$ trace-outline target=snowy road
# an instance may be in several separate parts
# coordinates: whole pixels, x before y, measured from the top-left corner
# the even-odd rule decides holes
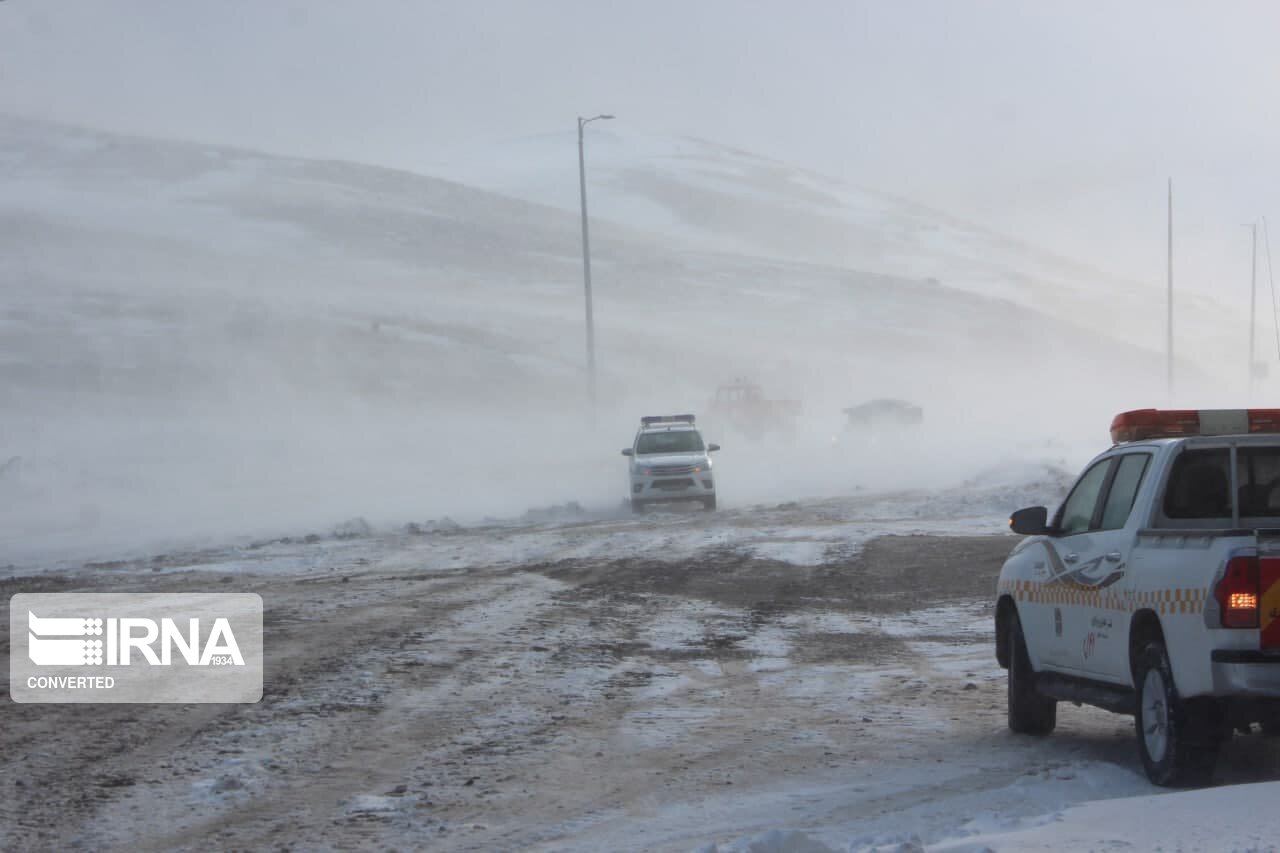
[[[1012,736],[1004,726],[1004,681],[991,652],[989,593],[1012,540],[1006,535],[885,535],[844,523],[820,506],[559,524],[267,543],[15,576],[0,583],[4,591],[257,591],[266,603],[267,674],[264,700],[253,706],[58,706],[5,704],[0,737],[0,848],[347,848],[690,850],[788,827],[834,849],[890,849],[915,839],[928,845],[1035,825],[1073,803],[1156,792],[1141,775],[1128,718],[1064,706],[1056,735],[1042,740]],[[1280,749],[1253,735],[1235,740],[1224,758],[1223,782],[1275,780]],[[755,546],[802,527],[822,548],[792,546],[786,562]],[[624,547],[643,537],[650,549]]]

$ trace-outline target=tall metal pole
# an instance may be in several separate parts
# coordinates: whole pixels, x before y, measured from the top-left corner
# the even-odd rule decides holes
[[[591,279],[587,203],[585,183],[584,127],[588,120],[578,116],[578,138],[580,178],[581,217],[586,321],[586,337],[588,372],[588,396],[593,418],[596,411],[597,388],[596,379],[595,344]]]
[[[1251,296],[1250,305],[1249,345],[1248,360],[1248,391],[1247,402],[1252,402],[1254,386],[1254,369],[1256,313],[1256,278],[1257,256],[1256,248],[1257,222],[1251,224],[1252,240]]]
[[[587,123],[598,120],[611,120],[615,116],[608,114],[601,114],[588,118],[578,117],[578,139],[583,255],[585,302],[588,368],[588,393],[592,417],[596,415],[596,375],[595,342],[591,279],[586,187],[585,182],[584,129]]]
[[[1168,275],[1167,316],[1167,394],[1170,405],[1173,398],[1173,312],[1173,218],[1172,181],[1171,176],[1168,181],[1168,235],[1167,239],[1168,255],[1167,263]]]

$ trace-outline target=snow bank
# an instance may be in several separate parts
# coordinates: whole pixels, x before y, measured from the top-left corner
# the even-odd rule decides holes
[[[931,853],[1014,853],[1018,851],[1127,850],[1176,851],[1235,851],[1242,853],[1280,850],[1280,820],[1275,815],[1274,804],[1280,796],[1280,782],[1265,782],[1208,789],[1089,801],[1036,816],[1008,819],[980,816],[967,823],[958,835],[927,843],[911,828],[875,832],[849,839],[835,847],[798,830],[774,829],[725,844],[710,844],[697,848],[697,853]]]
[[[1181,851],[1276,851],[1280,845],[1280,818],[1276,817],[1275,804],[1280,797],[1280,782],[1268,782],[1089,802],[1053,813],[1025,828],[975,835],[928,846],[926,850],[950,853],[977,853],[981,851],[1042,851],[1126,849]]]

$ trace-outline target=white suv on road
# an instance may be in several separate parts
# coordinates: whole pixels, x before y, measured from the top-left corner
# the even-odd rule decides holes
[[[707,511],[716,509],[716,493],[710,453],[720,449],[718,444],[705,444],[695,425],[694,414],[643,417],[632,446],[621,451],[624,456],[630,457],[629,472],[630,500],[633,511],[640,513],[647,504],[678,501],[700,501]]]

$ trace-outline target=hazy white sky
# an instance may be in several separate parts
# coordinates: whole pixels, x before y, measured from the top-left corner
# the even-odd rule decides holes
[[[1248,234],[1238,224],[1269,213],[1280,218],[1280,120],[1274,103],[1280,77],[1280,4],[1239,2],[833,2],[478,0],[463,2],[248,0],[202,3],[173,0],[6,0],[0,3],[0,110],[108,128],[421,169],[444,151],[505,138],[572,130],[576,114],[618,113],[611,131],[675,132],[722,142],[921,201],[1113,271],[1160,283],[1164,277],[1164,181],[1172,174],[1178,202],[1179,282],[1217,289],[1228,301],[1247,300]]]

